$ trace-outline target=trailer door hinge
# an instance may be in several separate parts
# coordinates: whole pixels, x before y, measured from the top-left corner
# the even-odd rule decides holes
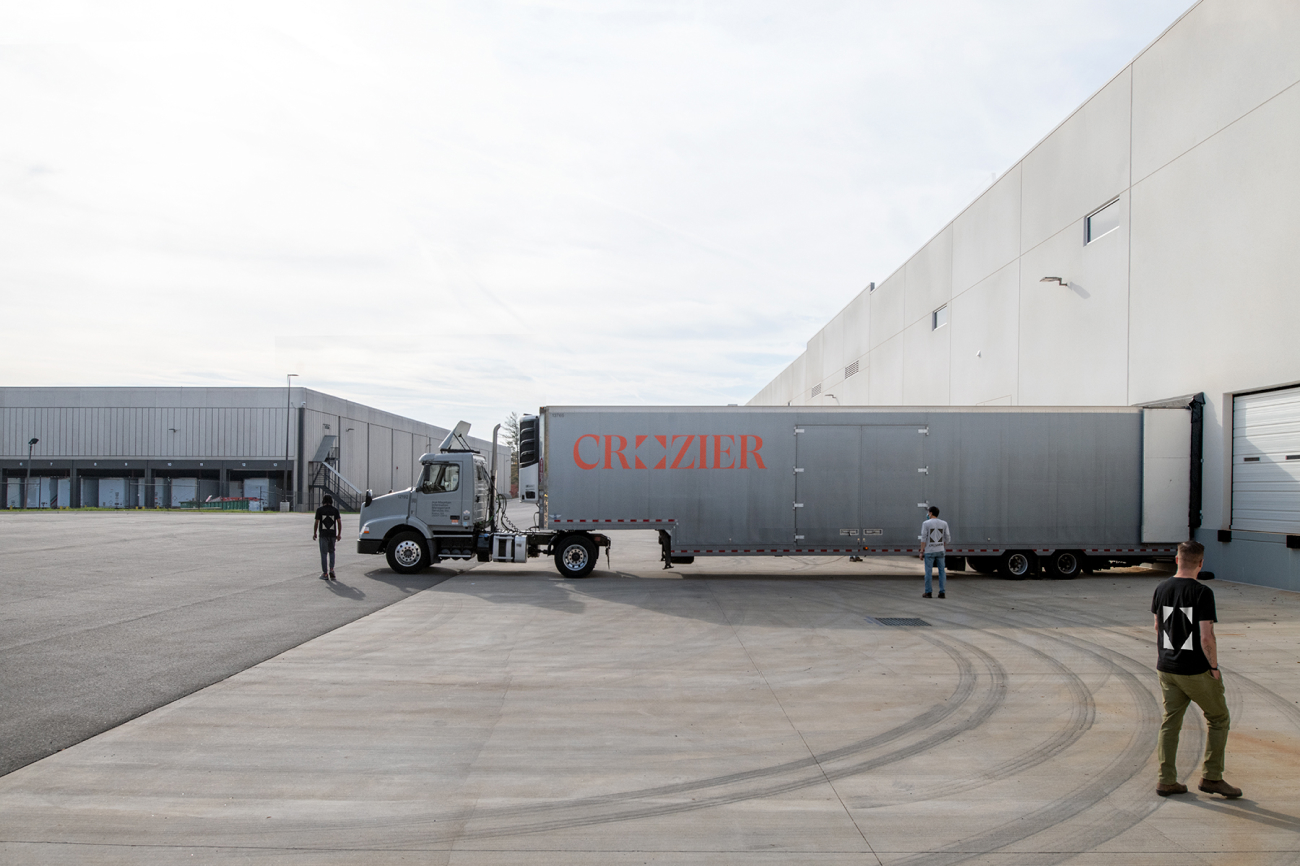
[[[793,504],[793,508],[802,508],[804,507],[804,503],[796,502],[794,503]]]
[[[930,427],[926,426],[918,429],[918,433],[924,435],[929,436],[929,428]]]
[[[805,432],[804,428],[800,428],[796,427],[795,429],[794,427],[794,434],[797,435]]]
[[[800,473],[804,472],[804,468],[800,467],[796,467],[793,469],[794,473]]]
[[[929,505],[928,502],[922,502],[917,504],[917,507],[924,508],[928,508]]]
[[[928,466],[924,467],[919,467],[917,471],[922,474],[928,474]]]
[[[802,535],[795,535],[793,540],[797,541],[804,540],[806,536]]]

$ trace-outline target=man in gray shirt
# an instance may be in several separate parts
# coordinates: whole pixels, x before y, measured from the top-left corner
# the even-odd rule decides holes
[[[947,522],[939,519],[940,509],[931,505],[928,510],[929,518],[923,522],[921,529],[921,538],[925,545],[922,556],[925,568],[925,584],[923,598],[932,598],[932,570],[936,562],[938,567],[939,587],[938,599],[946,599],[946,571],[945,564],[946,544],[951,543],[951,534]]]

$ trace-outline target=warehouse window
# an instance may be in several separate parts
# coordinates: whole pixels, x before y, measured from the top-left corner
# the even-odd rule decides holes
[[[936,330],[948,323],[948,307],[946,305],[932,312],[932,330]]]
[[[1121,210],[1118,199],[1106,205],[1087,217],[1085,221],[1085,245],[1090,243],[1118,228],[1120,223]]]

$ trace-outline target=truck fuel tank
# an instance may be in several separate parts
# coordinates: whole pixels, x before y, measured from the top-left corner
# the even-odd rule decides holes
[[[491,561],[498,562],[509,562],[524,563],[527,558],[527,535],[503,534],[499,533],[492,536],[492,542]]]

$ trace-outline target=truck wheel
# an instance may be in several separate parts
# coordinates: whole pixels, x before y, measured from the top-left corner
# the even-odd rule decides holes
[[[1023,580],[1030,576],[1036,569],[1036,557],[1032,552],[1024,551],[1008,551],[999,559],[998,572],[1004,578],[1014,580]]]
[[[420,572],[429,565],[429,554],[423,538],[417,532],[407,531],[398,534],[389,541],[386,547],[386,558],[391,569],[400,574],[412,574]]]
[[[593,570],[596,564],[596,547],[590,539],[580,535],[574,535],[562,540],[555,550],[555,561],[557,570],[563,577],[575,579],[585,577]]]
[[[1048,575],[1054,579],[1071,579],[1079,575],[1082,569],[1082,556],[1075,551],[1058,551],[1050,556],[1047,565]]]

